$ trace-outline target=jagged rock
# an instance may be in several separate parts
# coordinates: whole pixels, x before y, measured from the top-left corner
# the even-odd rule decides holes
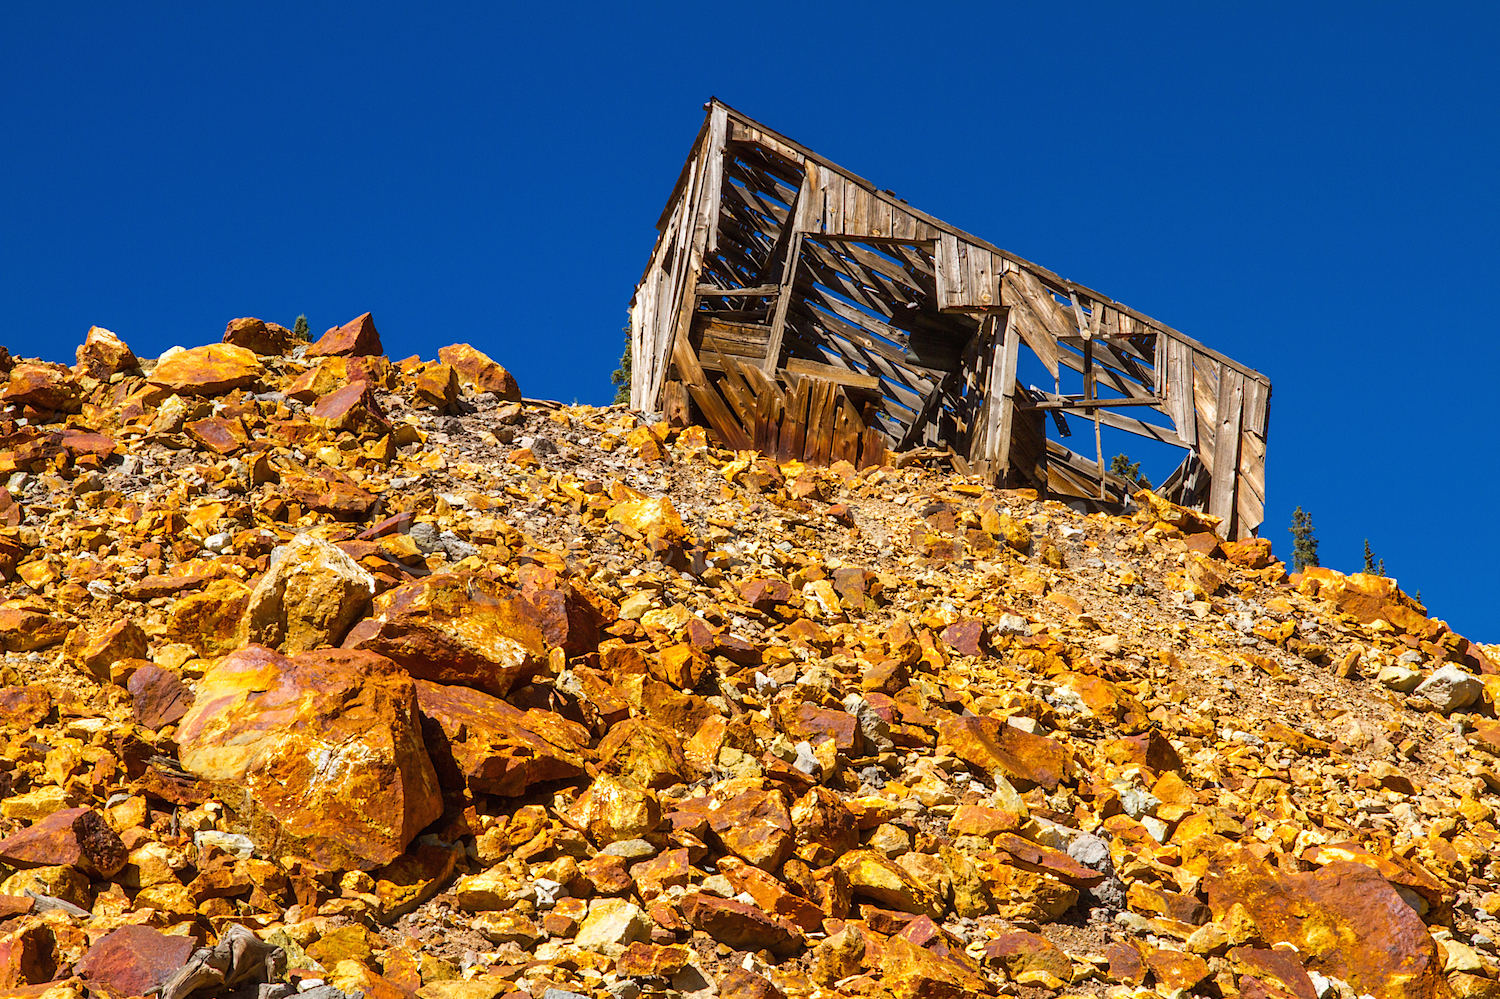
[[[222,339],[223,343],[235,345],[263,356],[278,356],[286,354],[295,342],[290,331],[276,323],[268,323],[255,318],[237,318],[229,321]]]
[[[423,744],[414,684],[393,662],[369,653],[329,650],[287,657],[259,646],[250,646],[217,662],[199,682],[195,703],[178,728],[179,757],[187,769],[210,783],[248,827],[252,840],[274,856],[295,852],[322,868],[368,870],[394,861],[419,831],[442,812],[437,780]]]
[[[1359,864],[1341,860],[1311,873],[1284,874],[1243,853],[1212,865],[1206,882],[1208,902],[1216,920],[1226,919],[1232,906],[1242,905],[1266,939],[1296,945],[1306,968],[1349,982],[1356,990],[1384,999],[1447,996],[1442,957],[1418,915],[1378,872]]]
[[[603,898],[594,900],[590,905],[588,915],[581,924],[574,942],[581,949],[614,956],[621,955],[629,944],[649,939],[649,923],[645,912],[638,906],[624,899]]]
[[[120,995],[143,995],[159,988],[188,961],[196,948],[196,941],[189,936],[169,935],[147,926],[126,925],[107,933],[93,945],[75,967],[75,973],[92,986]]]
[[[310,534],[301,534],[272,553],[272,565],[260,579],[245,605],[243,624],[246,640],[291,654],[337,645],[355,622],[363,617],[375,592],[375,582],[370,573],[337,547]]]
[[[442,363],[451,367],[457,374],[462,385],[470,387],[477,393],[493,393],[500,401],[519,402],[522,397],[516,380],[510,372],[480,351],[468,344],[456,344],[439,348],[438,357]]]
[[[378,652],[406,668],[415,677],[442,683],[468,685],[501,697],[534,675],[546,658],[544,638],[535,623],[535,608],[522,597],[481,576],[465,573],[445,573],[400,586],[376,597],[371,617],[352,628],[343,643],[345,648]]]
[[[76,353],[76,370],[97,380],[108,382],[113,374],[133,371],[139,367],[138,360],[127,344],[111,331],[96,326],[90,328],[83,344],[78,347]]]
[[[309,357],[381,355],[384,351],[371,314],[367,312],[340,327],[331,328],[317,341],[308,347],[304,356]]]
[[[497,698],[470,688],[443,685],[420,679],[415,682],[424,736],[439,779],[444,787],[509,797],[520,796],[533,784],[576,777],[584,773],[585,761],[576,742],[558,746],[530,726],[547,727],[541,713],[523,712]],[[557,730],[562,719],[558,719],[550,727]]]
[[[70,370],[61,365],[42,362],[17,364],[10,369],[7,384],[0,396],[0,403],[44,411],[79,412],[83,398],[83,391]]]
[[[306,415],[311,423],[332,433],[346,432],[374,437],[389,435],[392,430],[368,382],[356,381],[320,397]]]
[[[231,344],[221,343],[165,354],[149,376],[150,383],[178,395],[209,396],[222,395],[235,389],[255,385],[264,375],[264,366],[253,351]]]

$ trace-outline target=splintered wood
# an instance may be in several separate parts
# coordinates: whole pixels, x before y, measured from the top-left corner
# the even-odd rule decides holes
[[[1184,449],[1183,461],[1156,491],[1172,501],[1222,517],[1230,537],[1252,536],[1264,518],[1265,460],[1271,385],[1264,376],[1149,317],[914,209],[895,196],[714,100],[658,224],[659,238],[632,301],[632,406],[664,412],[673,423],[704,423],[722,445],[821,465],[846,459],[860,468],[885,461],[888,450],[939,449],[1004,486],[1025,487],[1093,509],[1117,507],[1136,486],[1107,468],[1101,428],[1119,430]],[[1024,384],[1029,369],[1051,384]]]

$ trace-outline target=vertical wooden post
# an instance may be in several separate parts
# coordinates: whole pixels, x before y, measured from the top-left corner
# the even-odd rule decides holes
[[[1217,418],[1214,436],[1215,441],[1208,511],[1212,515],[1223,519],[1225,537],[1234,538],[1234,518],[1236,513],[1241,425],[1244,391],[1244,375],[1225,363],[1221,369],[1217,406]]]
[[[1010,467],[1010,454],[1014,412],[1014,394],[1020,337],[1013,309],[1007,309],[1005,326],[995,344],[995,359],[991,365],[991,378],[986,394],[987,412],[986,449],[992,463],[991,467],[997,479],[1008,476]]]
[[[761,369],[772,377],[778,368],[784,336],[786,319],[792,296],[797,264],[800,253],[803,237],[801,232],[794,232],[787,248],[787,255],[783,268],[765,358]]]

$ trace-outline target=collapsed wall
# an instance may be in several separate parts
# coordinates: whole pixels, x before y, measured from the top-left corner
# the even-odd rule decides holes
[[[715,100],[658,222],[659,236],[632,302],[632,406],[665,413],[672,424],[703,423],[723,446],[823,464],[844,459],[859,467],[883,462],[885,451],[937,446],[991,481],[1094,507],[1118,508],[1136,485],[1106,467],[1100,428],[1107,427],[1179,447],[1185,456],[1159,491],[1171,500],[1221,518],[1230,537],[1251,537],[1263,519],[1270,380],[1157,320],[949,225]],[[1051,391],[1030,382],[1050,378]]]

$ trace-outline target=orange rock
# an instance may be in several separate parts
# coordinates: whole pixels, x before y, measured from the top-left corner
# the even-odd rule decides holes
[[[1243,851],[1221,854],[1210,867],[1204,883],[1215,920],[1223,920],[1236,902],[1246,909],[1265,938],[1295,945],[1307,969],[1345,980],[1359,992],[1369,993],[1379,999],[1407,999],[1448,996],[1443,957],[1417,914],[1377,871],[1357,863],[1339,860],[1311,873],[1285,874]]]
[[[737,950],[767,950],[781,958],[789,958],[800,952],[804,945],[802,932],[788,920],[779,919],[753,906],[699,892],[687,894],[681,901],[681,909],[688,922],[717,941]]]
[[[248,444],[249,436],[242,422],[236,418],[211,417],[186,423],[183,428],[186,433],[204,447],[221,455],[232,454]]]
[[[437,777],[424,748],[414,683],[392,662],[374,654],[339,650],[308,652],[289,658],[255,645],[218,660],[199,681],[195,703],[181,723],[177,737],[182,766],[210,783],[263,850],[274,856],[301,855],[319,868],[368,870],[394,861],[421,829],[442,813]]]
[[[0,640],[7,651],[16,652],[34,651],[52,646],[64,640],[72,628],[72,624],[62,618],[52,616],[31,602],[11,600],[0,604]]]
[[[1062,675],[1059,680],[1078,694],[1095,717],[1128,733],[1138,732],[1151,725],[1144,705],[1133,695],[1118,685],[1099,677],[1076,673]]]
[[[251,351],[235,345],[222,343],[204,346],[174,353],[162,359],[148,379],[150,383],[180,395],[210,396],[223,394],[235,389],[253,385],[262,377],[264,369],[258,357]]]
[[[344,649],[363,649],[384,655],[406,668],[415,677],[448,684],[463,684],[501,696],[530,679],[546,660],[545,640],[534,622],[534,607],[523,597],[483,577],[467,573],[441,573],[390,590],[376,597],[371,617],[355,625],[343,642]]]
[[[569,811],[569,817],[575,826],[584,830],[593,842],[601,848],[622,840],[644,839],[656,829],[662,818],[660,805],[654,793],[647,789],[606,774],[598,776],[579,797]]]
[[[939,747],[962,759],[986,773],[999,770],[1021,791],[1038,785],[1052,791],[1074,768],[1071,754],[1063,745],[1050,738],[1025,732],[994,717],[965,715],[942,720],[938,729]]]
[[[455,344],[440,348],[438,355],[441,362],[452,367],[457,373],[462,384],[473,388],[476,393],[494,393],[501,401],[520,402],[522,395],[515,378],[502,366],[469,344]]]
[[[113,374],[134,371],[139,365],[138,360],[129,347],[114,332],[98,327],[91,327],[83,344],[77,348],[75,370],[100,381],[108,381]]]
[[[100,993],[127,996],[147,994],[160,987],[187,962],[198,943],[192,936],[168,935],[145,925],[126,925],[112,931],[98,939],[74,968],[75,974]]]
[[[770,873],[732,858],[724,858],[718,865],[719,872],[728,880],[736,892],[749,894],[762,911],[780,919],[787,919],[806,932],[820,931],[825,915],[817,905],[788,891],[785,885]]]
[[[348,432],[363,436],[378,437],[390,434],[392,430],[368,382],[357,381],[322,396],[307,413],[307,418],[314,425],[333,433]]]
[[[309,404],[320,397],[357,382],[365,382],[378,389],[392,389],[397,383],[395,369],[383,355],[351,357],[336,356],[324,358],[315,366],[299,374],[285,389],[286,396]]]
[[[615,774],[642,787],[658,789],[693,780],[693,770],[686,760],[680,738],[671,730],[644,717],[621,720],[611,727],[597,747],[598,764],[601,771]]]
[[[13,729],[24,729],[37,725],[50,714],[52,707],[52,698],[49,690],[43,685],[20,685],[0,688],[0,726]]]
[[[340,327],[331,328],[317,341],[309,346],[304,357],[383,355],[384,351],[371,314],[367,312]]]
[[[133,620],[127,618],[116,621],[100,631],[78,650],[77,659],[97,677],[105,680],[111,676],[111,667],[123,659],[146,659],[148,643],[147,636]]]
[[[1008,811],[972,803],[965,803],[959,805],[948,825],[948,832],[953,836],[968,835],[992,839],[1002,833],[1014,831],[1023,824],[1025,818]]]
[[[693,958],[693,953],[688,947],[677,945],[661,946],[635,940],[616,960],[615,971],[618,975],[632,977],[669,977],[683,970]]]
[[[250,588],[236,578],[226,576],[215,580],[202,591],[181,597],[173,604],[165,632],[170,641],[191,645],[203,658],[226,654],[240,645],[240,624],[252,592]]]
[[[70,370],[63,365],[41,362],[17,364],[10,370],[7,385],[0,397],[0,403],[22,407],[29,406],[36,410],[75,413],[81,409],[83,392]]]
[[[1333,570],[1320,567],[1310,567],[1301,574],[1300,591],[1332,602],[1340,613],[1351,614],[1363,624],[1369,624],[1380,618],[1398,629],[1420,634],[1427,628],[1427,618],[1414,601],[1401,591],[1394,578],[1362,573],[1346,576]]]
[[[717,806],[709,813],[709,826],[725,850],[756,866],[773,871],[779,868],[792,853],[794,845],[791,817],[783,794],[776,790],[748,789]]]
[[[1223,542],[1220,546],[1225,558],[1229,561],[1244,568],[1257,570],[1268,567],[1275,560],[1272,551],[1272,542],[1267,538],[1251,538],[1240,541]]]
[[[417,374],[413,388],[414,404],[420,407],[432,408],[447,412],[457,401],[461,387],[457,372],[449,365],[437,362],[428,364]]]
[[[275,323],[267,323],[255,318],[240,318],[229,321],[221,342],[252,350],[256,355],[277,356],[286,354],[292,347],[294,342],[291,331]]]
[[[828,866],[844,854],[858,847],[859,826],[856,818],[835,791],[817,785],[809,789],[793,803],[790,814],[795,832],[794,853],[798,858],[815,867]]]
[[[554,744],[529,727],[526,713],[495,697],[465,687],[447,686],[420,679],[415,681],[417,700],[423,717],[422,734],[443,787],[509,797],[520,796],[533,784],[576,777],[585,773],[584,759],[574,750]]]
[[[905,912],[922,913],[933,911],[939,900],[932,890],[919,882],[894,861],[875,851],[866,849],[853,851],[839,858],[836,863],[837,868],[845,875],[854,896],[868,899],[879,905]]]

